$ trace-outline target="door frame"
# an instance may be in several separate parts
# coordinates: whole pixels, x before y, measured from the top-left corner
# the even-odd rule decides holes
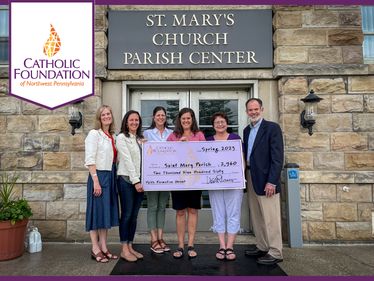
[[[156,81],[152,80],[146,81],[141,81],[132,80],[128,81],[122,81],[122,109],[121,116],[124,116],[129,109],[130,99],[130,92],[132,89],[147,88],[179,88],[184,86],[191,88],[205,88],[210,87],[219,88],[248,87],[251,92],[251,96],[258,98],[258,80],[191,80],[185,81],[181,80],[169,81]]]
[[[180,80],[170,81],[131,81],[122,81],[122,117],[129,110],[130,100],[130,92],[135,89],[145,89],[149,88],[153,89],[162,88],[179,89],[183,87],[194,88],[194,90],[201,88],[218,88],[223,89],[248,88],[250,96],[253,97],[258,98],[258,80],[190,80],[186,81]],[[252,231],[249,222],[249,212],[244,211],[249,209],[248,207],[247,196],[243,196],[242,209],[241,228],[240,232],[244,233]],[[167,208],[166,211],[165,232],[175,231],[175,212],[171,208]],[[197,228],[200,229],[205,229],[205,231],[209,231],[208,225],[210,224],[212,219],[210,212],[199,212],[200,217]],[[146,221],[138,220],[138,231],[144,232],[147,231],[147,226]],[[139,216],[146,217],[146,209],[140,208]]]

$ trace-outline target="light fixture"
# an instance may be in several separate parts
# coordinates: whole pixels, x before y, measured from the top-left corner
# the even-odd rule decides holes
[[[84,101],[78,101],[71,104],[70,105],[68,109],[69,121],[69,123],[72,127],[71,135],[75,135],[75,129],[79,129],[82,125],[82,114],[79,110],[80,104]]]
[[[302,112],[300,116],[301,118],[301,124],[304,128],[308,128],[308,132],[310,136],[314,133],[312,128],[316,121],[317,113],[317,104],[324,98],[321,98],[314,93],[313,89],[311,89],[309,93],[305,98],[301,99],[305,104],[305,108]]]

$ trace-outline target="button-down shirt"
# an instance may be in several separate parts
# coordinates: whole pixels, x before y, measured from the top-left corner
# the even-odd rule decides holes
[[[144,131],[144,136],[147,141],[166,141],[168,137],[172,132],[172,130],[168,128],[165,128],[161,135],[160,132],[156,127],[152,129],[148,129]]]
[[[258,130],[262,122],[263,118],[261,118],[255,125],[249,124],[251,129],[250,132],[248,139],[247,158],[247,165],[249,166],[250,161],[250,157],[254,143],[255,140],[257,135]]]

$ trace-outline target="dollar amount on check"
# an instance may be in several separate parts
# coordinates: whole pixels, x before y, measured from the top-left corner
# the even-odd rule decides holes
[[[242,144],[240,140],[232,140],[228,141],[212,141],[190,142],[147,142],[143,144],[142,163],[142,182],[145,191],[180,190],[209,190],[232,189],[243,189],[245,185],[242,150]]]

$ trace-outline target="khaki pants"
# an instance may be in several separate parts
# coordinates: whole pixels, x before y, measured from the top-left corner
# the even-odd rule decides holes
[[[249,170],[246,171],[247,181],[247,193],[250,211],[250,216],[252,223],[254,233],[256,237],[256,244],[259,249],[263,251],[267,251],[272,256],[279,259],[283,259],[282,252],[282,241],[281,226],[280,203],[280,197],[279,192],[271,197],[261,196],[257,195],[254,190]]]

